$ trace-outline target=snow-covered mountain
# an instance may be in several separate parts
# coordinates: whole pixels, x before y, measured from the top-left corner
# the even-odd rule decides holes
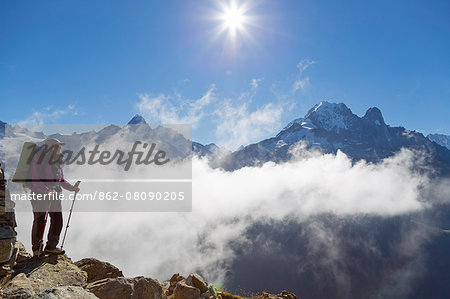
[[[332,103],[324,101],[314,106],[306,115],[291,122],[274,137],[247,146],[231,154],[222,165],[223,169],[232,170],[246,166],[259,165],[268,161],[280,162],[290,159],[292,146],[302,141],[309,148],[316,148],[325,153],[334,153],[340,150],[356,161],[362,159],[374,162],[393,155],[402,148],[406,148],[425,151],[430,154],[429,163],[442,169],[446,173],[450,172],[450,150],[431,141],[420,133],[408,130],[402,127],[392,127],[386,124],[380,110],[375,107],[368,109],[363,117],[356,116],[344,103]]]
[[[436,143],[447,148],[448,149],[450,149],[450,136],[442,134],[429,134],[427,137],[427,138]]]

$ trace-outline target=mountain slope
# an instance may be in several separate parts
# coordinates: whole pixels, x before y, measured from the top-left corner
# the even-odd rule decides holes
[[[450,149],[450,136],[442,134],[430,134],[426,136],[428,137],[427,138],[436,143],[447,148],[448,149]]]

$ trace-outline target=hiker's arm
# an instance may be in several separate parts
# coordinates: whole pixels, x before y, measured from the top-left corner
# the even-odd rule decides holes
[[[74,186],[71,184],[66,180],[65,180],[63,176],[62,177],[60,182],[60,186],[65,189],[69,191],[78,191],[79,189],[79,188]],[[61,173],[62,175],[62,172]]]
[[[60,186],[65,189],[69,191],[77,191],[75,190],[79,187],[76,187],[70,184],[67,180],[63,179],[60,183]]]

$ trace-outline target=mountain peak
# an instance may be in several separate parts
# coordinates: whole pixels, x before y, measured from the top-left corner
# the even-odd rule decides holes
[[[323,101],[311,108],[307,113],[304,118],[306,120],[310,119],[315,126],[321,128],[331,131],[338,131],[342,129],[348,129],[349,125],[351,125],[351,121],[356,117],[352,112],[345,104],[341,103],[331,103],[327,101]]]
[[[364,119],[371,122],[376,124],[377,125],[385,125],[385,124],[381,111],[376,107],[372,107],[367,110],[363,118]]]
[[[131,123],[131,125],[142,124],[147,124],[147,123],[143,117],[141,115],[137,114],[128,122],[129,126]]]
[[[348,107],[343,103],[333,103],[326,101],[321,101],[321,102],[313,106],[307,113],[303,118],[299,118],[292,121],[286,126],[283,130],[290,128],[294,124],[300,125],[304,128],[311,130],[310,129],[322,128],[327,130],[338,131],[341,129],[348,129],[348,120],[352,118],[356,117]]]
[[[334,103],[326,101],[321,101],[320,103],[315,105],[308,113],[324,110],[349,110],[349,108],[343,103]]]

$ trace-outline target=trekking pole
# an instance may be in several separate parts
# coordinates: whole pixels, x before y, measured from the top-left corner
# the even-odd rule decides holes
[[[51,201],[50,200],[47,208],[45,212],[44,222],[43,229],[43,235],[45,234],[45,230],[48,217],[49,213],[49,210],[51,205]],[[38,257],[39,259],[42,255],[43,251],[44,247],[43,249],[44,244],[42,240],[39,246],[38,253]]]
[[[67,230],[68,230],[71,217],[74,205],[78,191],[76,191],[74,197],[69,214],[68,220],[67,223],[65,230],[61,247],[61,249],[63,248],[65,239],[66,238]],[[77,188],[81,182],[82,181],[77,181],[75,185],[73,186]]]

